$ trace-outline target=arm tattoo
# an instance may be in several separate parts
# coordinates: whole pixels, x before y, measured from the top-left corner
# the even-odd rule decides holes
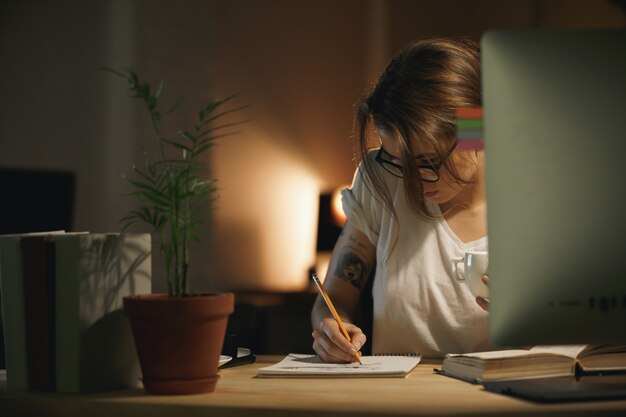
[[[350,235],[348,237],[349,240],[358,246],[362,248],[366,248],[366,247],[363,243],[358,241],[354,236]]]
[[[334,273],[337,276],[361,290],[364,286],[369,273],[369,266],[366,260],[354,252],[349,251],[340,255]]]

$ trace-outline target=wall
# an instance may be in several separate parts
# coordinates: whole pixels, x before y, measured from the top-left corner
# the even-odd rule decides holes
[[[0,4],[0,156],[0,166],[9,167],[68,169],[77,172],[76,228],[97,231],[114,230],[116,221],[129,205],[118,197],[122,183],[120,173],[130,164],[133,135],[129,115],[132,111],[124,101],[113,107],[108,102],[107,90],[112,87],[106,77],[95,69],[106,63],[116,64],[113,53],[122,61],[132,61],[132,54],[121,39],[128,39],[129,17],[126,8],[117,7],[124,2],[115,3],[116,7],[108,7],[105,2],[87,3],[79,1],[68,1],[60,8],[56,2],[34,1],[25,2],[9,1]],[[115,18],[118,26],[115,32],[109,30],[109,21]]]
[[[625,27],[624,13],[612,2],[599,0],[530,0],[510,2],[491,0],[300,0],[195,0],[31,1],[12,0],[0,2],[0,166],[70,169],[78,174],[75,230],[117,231],[118,221],[134,204],[122,195],[128,190],[121,176],[152,142],[150,127],[141,108],[124,98],[124,82],[96,70],[99,66],[134,67],[152,81],[163,77],[171,100],[182,94],[180,112],[173,115],[166,126],[171,129],[189,125],[196,107],[216,97],[243,90],[242,102],[253,105],[247,114],[252,120],[237,138],[220,141],[207,160],[206,172],[219,178],[220,198],[214,210],[203,217],[213,234],[193,251],[192,283],[195,290],[230,289],[298,290],[306,285],[306,270],[314,260],[314,235],[318,193],[350,182],[354,167],[351,141],[352,107],[394,53],[413,38],[444,35],[468,35],[476,39],[490,27]],[[161,275],[157,276],[156,290],[165,288]]]
[[[211,68],[217,96],[240,90],[245,93],[243,100],[253,104],[250,113],[253,121],[241,137],[222,142],[212,155],[221,190],[221,196],[215,216],[219,241],[227,260],[219,264],[219,274],[230,277],[232,286],[247,288],[264,287],[264,281],[284,290],[299,290],[307,285],[306,271],[314,262],[317,207],[320,190],[350,182],[354,166],[351,162],[352,148],[350,138],[352,103],[362,92],[366,79],[363,72],[367,57],[367,3],[360,1],[336,1],[296,2],[286,0],[269,2],[236,1],[217,3],[210,23],[214,39],[220,38],[213,50],[215,65]]]

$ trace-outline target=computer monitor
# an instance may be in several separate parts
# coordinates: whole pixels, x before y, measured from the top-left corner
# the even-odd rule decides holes
[[[488,32],[481,39],[489,248],[490,302],[490,334],[495,343],[504,346],[577,343],[626,343],[626,30],[497,30]]]
[[[76,182],[75,174],[69,171],[10,168],[0,168],[0,234],[11,234],[59,230],[72,231]]]

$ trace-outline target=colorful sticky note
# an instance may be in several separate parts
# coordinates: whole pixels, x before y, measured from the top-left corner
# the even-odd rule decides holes
[[[456,137],[457,139],[457,149],[462,150],[482,150],[484,147],[484,136],[483,111],[482,107],[466,107],[464,108],[456,108],[456,115],[457,119],[456,123],[457,131]]]
[[[483,107],[463,107],[456,109],[456,113],[457,119],[483,119]]]

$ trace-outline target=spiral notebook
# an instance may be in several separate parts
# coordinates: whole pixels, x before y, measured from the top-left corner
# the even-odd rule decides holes
[[[361,363],[346,363],[340,364],[323,362],[317,355],[291,353],[276,364],[259,369],[257,376],[262,377],[285,377],[289,378],[312,377],[316,378],[325,377],[359,377],[363,378],[378,377],[405,377],[417,366],[421,359],[421,355],[409,356],[391,355],[369,356],[361,356]]]

